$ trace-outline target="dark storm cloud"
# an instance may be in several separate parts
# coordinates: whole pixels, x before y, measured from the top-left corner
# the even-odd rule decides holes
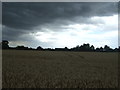
[[[3,29],[2,33],[4,33],[2,35],[3,39],[7,40],[11,40],[14,41],[18,39],[20,39],[20,38],[22,34],[26,34],[27,33],[26,30],[16,29],[4,26],[2,26],[2,31]]]
[[[73,18],[77,16],[80,16],[84,18],[84,19],[88,17],[94,16],[98,16],[111,15],[117,13],[117,5],[116,7],[114,3],[81,3],[40,3],[42,2],[36,3],[18,3],[14,3],[7,2],[3,3],[3,13],[2,11],[3,17],[3,25],[5,25],[12,28],[20,29],[24,29],[29,30],[36,26],[41,25],[45,23],[51,23],[55,21],[53,20],[60,19],[67,20],[71,20]]]
[[[61,3],[63,2],[55,3],[39,2],[35,3],[31,2],[18,2],[3,2],[2,5],[2,23],[4,27],[3,30],[3,39],[12,40],[10,41],[23,40],[27,40],[31,39],[27,36],[25,37],[21,36],[24,34],[28,34],[29,32],[44,31],[44,27],[47,27],[53,29],[55,32],[55,30],[60,31],[62,27],[60,26],[65,25],[66,25],[70,23],[74,23],[75,21],[81,23],[91,23],[90,19],[89,21],[88,19],[93,16],[109,16],[117,13],[117,3],[99,2],[94,3],[90,2],[91,3],[87,2],[83,3],[82,2],[78,3],[72,3],[74,2],[68,3]],[[38,29],[36,28],[39,27]],[[94,22],[93,24],[95,24]],[[77,17],[79,18],[76,18]],[[60,28],[57,28],[58,27]]]

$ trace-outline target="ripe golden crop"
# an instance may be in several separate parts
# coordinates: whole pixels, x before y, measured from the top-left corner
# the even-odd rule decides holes
[[[60,52],[54,51],[33,51],[15,50],[3,50],[2,69],[2,84],[3,88],[116,88],[118,84],[118,57],[118,53],[114,52],[109,53],[101,52],[72,52],[58,51]]]

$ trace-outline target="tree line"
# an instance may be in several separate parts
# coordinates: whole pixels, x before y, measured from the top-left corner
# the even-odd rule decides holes
[[[0,44],[0,47],[3,49],[9,49],[22,50],[35,50],[48,51],[85,51],[89,52],[87,51],[92,52],[119,52],[120,50],[120,45],[119,47],[114,49],[110,48],[110,46],[106,45],[104,47],[96,48],[92,45],[89,44],[89,43],[81,45],[82,46],[77,45],[76,47],[70,48],[70,49],[66,47],[62,48],[54,48],[56,49],[48,48],[43,48],[40,46],[39,46],[35,49],[23,46],[11,47],[9,47],[9,42],[7,40],[3,40]]]

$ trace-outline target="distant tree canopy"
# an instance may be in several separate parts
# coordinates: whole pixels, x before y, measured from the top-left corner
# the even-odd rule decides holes
[[[9,44],[8,46],[9,42],[7,40],[3,40],[2,43],[2,49],[9,49]]]
[[[39,47],[38,45],[37,50],[43,50],[43,49],[40,45]]]
[[[113,52],[114,51],[115,52],[120,51],[120,47],[118,48],[113,49],[106,45],[105,44],[104,48],[102,47],[98,48],[98,46],[95,50],[95,48],[92,44],[91,47],[89,43],[88,44],[84,44],[80,46],[78,44],[76,47],[72,48],[72,51],[90,51],[103,52]]]
[[[105,45],[103,50],[105,51],[109,51],[107,52],[112,51],[112,48],[108,47],[110,46]]]
[[[114,49],[110,48],[111,47],[106,45],[103,47],[97,48],[99,47],[95,48],[92,44],[91,46],[89,43],[81,45],[82,46],[77,45],[76,47],[70,48],[70,49],[66,47],[62,48],[57,48],[53,49],[49,48],[45,49],[40,46],[39,45],[36,49],[30,48],[23,46],[18,46],[14,48],[13,47],[9,47],[8,43],[9,44],[10,43],[6,40],[4,40],[0,43],[2,44],[2,49],[11,49],[24,50],[42,50],[47,51],[45,50],[50,51],[85,51],[94,52],[92,51],[97,52],[118,52],[119,51],[120,53],[120,45],[119,47]]]
[[[28,47],[21,46],[17,46],[16,49],[19,50],[28,50]]]
[[[90,46],[90,44],[84,44],[80,46],[78,45],[72,49],[75,51],[94,51],[95,49],[93,45]]]

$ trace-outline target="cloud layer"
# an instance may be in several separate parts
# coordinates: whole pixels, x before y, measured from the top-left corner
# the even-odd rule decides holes
[[[118,10],[117,3],[111,2],[88,2],[82,3],[84,2],[76,3],[71,2],[67,3],[68,2],[61,3],[63,2],[56,3],[50,2],[52,3],[46,2],[47,3],[41,2],[37,3],[33,2],[28,2],[24,3],[20,2],[15,3],[11,2],[3,2],[2,6],[2,15],[3,21],[2,19],[3,29],[3,39],[7,39],[7,40],[15,42],[16,41],[28,41],[28,42],[37,40],[34,38],[33,38],[36,33],[41,32],[45,32],[47,33],[52,32],[56,32],[60,33],[68,31],[67,30],[69,25],[73,25],[77,23],[83,25],[83,24],[88,25],[96,25],[105,24],[104,20],[103,20],[99,17],[107,17],[111,16],[116,15]],[[113,25],[113,26],[106,28],[110,30],[111,28],[113,31],[113,27],[116,25]],[[49,47],[49,45],[53,45],[54,43],[50,41],[48,41]],[[47,45],[42,42],[39,42],[39,44]],[[55,40],[56,40],[54,36],[53,42]],[[106,21],[110,22],[107,20],[106,20]],[[87,29],[87,28],[88,27],[84,28]],[[41,36],[43,35],[38,35]]]

